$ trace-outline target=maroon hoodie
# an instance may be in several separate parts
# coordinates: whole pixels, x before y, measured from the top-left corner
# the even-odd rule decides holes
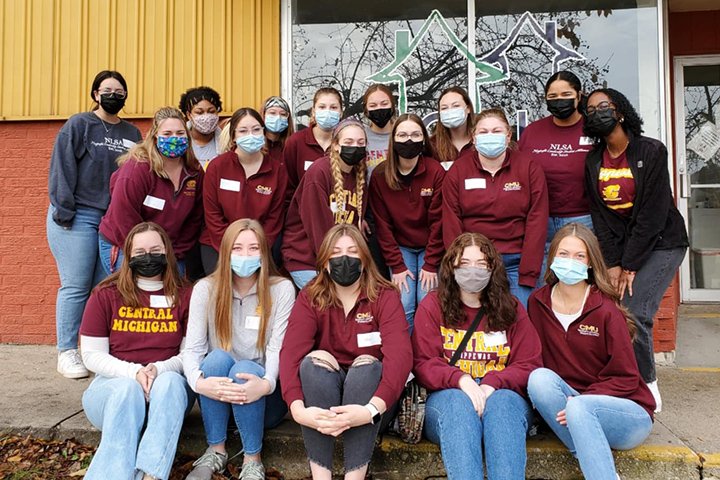
[[[655,406],[654,398],[639,373],[635,356],[625,317],[612,300],[601,293],[596,287],[592,287],[580,317],[571,324],[566,332],[552,311],[551,286],[546,285],[533,293],[528,302],[528,312],[542,343],[543,366],[554,371],[573,388],[583,394],[607,395],[632,400],[642,407],[653,417]]]
[[[414,357],[413,371],[419,382],[431,391],[459,387],[459,379],[467,373],[481,384],[485,384],[497,389],[510,389],[525,397],[529,375],[533,370],[542,366],[540,340],[522,305],[517,301],[516,321],[504,332],[491,332],[488,328],[487,314],[481,320],[479,326],[454,366],[448,364],[480,309],[464,306],[465,320],[459,327],[447,327],[444,322],[437,291],[431,291],[420,304],[416,313],[412,338]]]
[[[312,126],[294,133],[286,140],[283,155],[283,161],[287,168],[290,188],[293,190],[298,187],[300,181],[312,163],[319,158],[325,155],[324,151],[317,141],[314,136]]]

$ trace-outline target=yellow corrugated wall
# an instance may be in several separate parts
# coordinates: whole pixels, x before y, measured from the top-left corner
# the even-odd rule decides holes
[[[266,96],[280,94],[280,0],[0,0],[0,120],[65,118],[80,111],[88,110],[92,104],[89,94],[92,79],[99,70],[110,69],[121,71],[128,83],[129,95],[123,117],[148,117],[160,106],[177,104],[181,93],[191,86],[208,85],[220,92],[226,113],[245,105],[257,107]]]

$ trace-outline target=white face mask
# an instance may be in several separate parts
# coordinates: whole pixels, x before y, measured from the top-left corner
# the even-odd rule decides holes
[[[467,113],[465,108],[459,108],[459,107],[440,111],[440,120],[443,125],[447,128],[454,128],[458,127],[462,125],[466,122],[467,117]]]

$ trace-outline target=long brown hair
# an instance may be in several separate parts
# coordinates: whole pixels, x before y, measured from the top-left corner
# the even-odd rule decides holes
[[[438,117],[435,129],[434,136],[434,153],[438,161],[442,162],[449,161],[453,161],[458,157],[459,153],[452,141],[450,130],[444,126]],[[474,126],[473,121],[474,109],[472,101],[464,88],[458,86],[455,86],[444,89],[438,98],[437,107],[438,114],[440,111],[440,102],[445,95],[449,93],[455,93],[461,95],[469,110],[466,120],[465,126],[467,135],[472,138],[473,130]]]
[[[385,180],[391,190],[400,190],[401,188],[398,171],[399,167],[399,159],[395,149],[395,141],[394,139],[398,126],[405,121],[410,121],[416,124],[421,128],[423,135],[423,142],[424,150],[421,155],[426,154],[429,139],[427,131],[424,124],[418,115],[412,114],[401,114],[397,119],[394,125],[390,136],[387,156],[386,161],[381,163],[377,168],[382,168],[381,172],[384,174]]]
[[[261,266],[257,273],[257,284],[258,308],[260,312],[260,326],[258,331],[257,346],[258,350],[264,350],[266,343],[266,334],[270,316],[272,311],[272,300],[270,286],[280,280],[271,256],[266,237],[260,223],[252,219],[239,219],[228,226],[221,241],[216,269],[209,277],[214,290],[213,296],[215,332],[221,348],[227,351],[231,350],[232,332],[233,273],[231,266],[231,255],[235,241],[239,234],[247,229],[254,232],[260,247]]]
[[[324,310],[332,306],[342,306],[336,294],[335,285],[329,274],[327,267],[335,245],[340,238],[344,236],[350,237],[356,245],[362,266],[362,271],[360,277],[360,288],[372,303],[377,300],[382,289],[387,288],[397,288],[381,276],[373,260],[368,246],[358,228],[352,225],[342,224],[331,228],[325,236],[316,258],[318,274],[307,287],[307,294],[312,306],[321,310]]]
[[[517,301],[510,292],[508,281],[502,258],[488,238],[481,234],[466,232],[457,237],[452,243],[444,255],[440,265],[439,274],[438,296],[445,325],[452,327],[457,327],[465,322],[465,315],[460,295],[460,288],[454,277],[454,270],[458,267],[465,248],[471,246],[477,246],[485,256],[488,267],[492,273],[488,285],[479,293],[479,297],[488,318],[488,326],[491,331],[498,331],[505,330],[516,321],[517,309]]]
[[[599,290],[602,294],[612,300],[625,317],[630,335],[634,340],[637,329],[634,318],[621,302],[619,294],[612,285],[598,240],[592,231],[584,225],[577,223],[570,223],[559,229],[553,238],[550,245],[547,258],[548,267],[545,273],[544,279],[547,285],[556,285],[560,281],[550,267],[559,247],[560,242],[567,237],[575,237],[584,243],[588,256],[588,277],[587,282]]]
[[[136,278],[129,266],[129,262],[135,236],[141,233],[152,231],[157,232],[161,239],[165,250],[167,265],[162,277],[164,295],[173,300],[173,306],[178,305],[181,300],[178,295],[178,291],[185,283],[180,276],[170,238],[164,229],[154,222],[142,222],[133,227],[126,237],[123,247],[123,259],[119,269],[97,285],[97,289],[115,285],[123,299],[124,304],[129,307],[138,308],[142,306],[139,297],[140,290],[136,282]]]
[[[334,182],[333,190],[334,190],[337,207],[341,211],[344,207],[345,198],[343,194],[344,188],[342,171],[340,165],[341,159],[338,152],[333,148],[340,145],[340,133],[349,127],[354,126],[362,130],[364,135],[366,135],[364,127],[361,123],[353,119],[345,119],[336,126],[333,132],[328,154],[330,159],[331,171]],[[366,178],[367,166],[365,161],[361,161],[356,165],[352,167],[356,178],[356,191],[357,205],[356,209],[358,214],[357,225],[359,226],[363,216],[363,196]]]

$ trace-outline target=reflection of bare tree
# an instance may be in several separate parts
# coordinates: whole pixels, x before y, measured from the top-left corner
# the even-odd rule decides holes
[[[702,126],[712,122],[716,128],[720,126],[716,120],[720,111],[720,86],[699,86],[685,87],[684,93],[685,103],[685,133],[687,141],[698,134]],[[707,162],[693,151],[688,149],[686,153],[686,160],[689,173],[701,173],[700,177],[694,178],[692,183],[716,183],[720,181],[720,174],[717,167],[720,166],[720,151],[716,152]],[[702,172],[704,166],[712,166],[710,170],[706,169],[704,176]]]

